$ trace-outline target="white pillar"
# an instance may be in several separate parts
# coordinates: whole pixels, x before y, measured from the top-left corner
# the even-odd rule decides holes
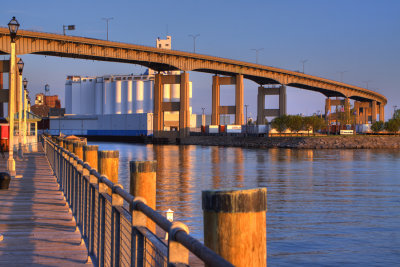
[[[133,112],[133,92],[132,83],[132,79],[128,79],[127,82],[127,90],[126,107],[126,113],[128,114],[132,114]],[[131,78],[130,76],[129,78]]]
[[[114,114],[121,114],[122,112],[122,95],[121,80],[119,79],[120,80],[115,80],[115,95]]]
[[[95,114],[101,115],[102,113],[103,115],[103,79],[102,77],[98,77],[97,79],[96,77],[95,94]]]
[[[9,77],[9,113],[8,111],[9,117],[9,157],[7,163],[7,169],[13,176],[15,173],[15,162],[13,157],[14,133],[14,107],[15,103],[14,98],[15,100],[16,79],[15,70],[16,72],[15,65],[16,58],[15,49],[15,42],[11,42],[10,64]]]
[[[136,113],[143,113],[144,111],[144,82],[141,80],[137,80],[136,83]]]

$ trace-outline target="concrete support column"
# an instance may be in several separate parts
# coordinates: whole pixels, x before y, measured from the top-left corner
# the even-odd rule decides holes
[[[285,115],[287,114],[286,99],[286,85],[284,85],[282,84],[280,88],[279,95],[279,116]]]
[[[220,121],[220,96],[220,89],[219,76],[215,75],[212,79],[212,113],[211,124],[214,125],[219,125]]]
[[[4,103],[0,103],[0,117],[4,117]],[[4,73],[0,72],[0,90],[3,89],[3,74]]]
[[[158,132],[163,131],[163,127],[164,123],[163,122],[162,101],[162,86],[163,88],[162,81],[162,74],[158,73],[156,75],[155,73],[154,90],[154,106],[153,127],[153,131],[155,136],[156,136]]]
[[[185,137],[189,136],[190,132],[190,111],[189,106],[190,108],[189,86],[189,73],[185,72],[183,72],[180,76],[180,102],[179,123],[179,128],[180,134],[179,132],[180,137]]]
[[[244,105],[243,88],[244,90],[243,79],[243,75],[237,73],[236,78],[235,97],[235,124],[238,125],[243,125],[244,123],[244,114],[243,109]]]
[[[325,108],[325,118],[328,123],[329,121],[331,110],[331,100],[329,97],[326,99]]]
[[[356,113],[355,116],[355,124],[360,124],[359,111],[359,103],[360,102],[356,101],[354,103],[354,108]]]
[[[264,87],[260,86],[259,88],[258,86],[257,104],[257,123],[258,125],[262,125],[265,124],[265,118],[264,114],[265,106],[265,100]]]
[[[344,108],[345,112],[346,124],[351,124],[350,117],[350,99],[346,97],[344,101]]]
[[[373,124],[375,122],[377,121],[377,103],[374,99],[372,102],[372,108],[371,106],[372,112],[371,110],[372,119],[371,119]]]
[[[385,117],[384,110],[384,104],[380,103],[379,106],[379,120],[383,122],[384,122]]]

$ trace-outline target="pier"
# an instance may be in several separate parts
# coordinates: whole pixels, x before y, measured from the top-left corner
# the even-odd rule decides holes
[[[16,159],[16,178],[12,179],[8,190],[0,190],[0,234],[4,237],[0,244],[0,266],[9,266],[47,265],[60,266],[87,266],[88,253],[76,223],[57,181],[42,149],[37,152],[26,154],[24,159]],[[6,162],[2,158],[1,166],[4,171]]]

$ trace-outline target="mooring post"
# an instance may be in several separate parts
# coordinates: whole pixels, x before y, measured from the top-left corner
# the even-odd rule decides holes
[[[73,153],[73,140],[68,140],[67,144],[66,149],[72,153]]]
[[[267,204],[267,188],[256,188],[258,189],[236,190],[211,190],[202,192],[202,203],[204,219],[204,243],[208,247],[236,266],[267,266],[266,216]]]
[[[83,147],[84,143],[80,141],[74,141],[73,144],[73,152],[79,159],[83,160]]]
[[[115,184],[118,184],[118,175],[119,155],[119,151],[98,151],[98,171],[101,175],[105,175],[111,181]],[[112,193],[111,189],[106,190],[111,197]]]
[[[83,148],[83,161],[88,163],[91,167],[92,168],[98,170],[98,146],[96,145],[84,145]]]
[[[147,205],[156,211],[156,177],[157,161],[153,161],[130,161],[130,194],[136,197],[141,197],[146,199]],[[155,223],[148,219],[147,224],[148,229],[155,233],[156,228]]]

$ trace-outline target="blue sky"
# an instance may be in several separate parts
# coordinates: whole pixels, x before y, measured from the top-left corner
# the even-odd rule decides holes
[[[365,87],[364,81],[369,81],[369,88],[386,96],[389,101],[386,107],[386,118],[392,115],[394,105],[400,105],[400,94],[397,79],[400,73],[400,17],[398,13],[400,9],[400,0],[339,0],[221,1],[173,1],[123,1],[119,0],[109,1],[96,0],[36,1],[21,0],[2,3],[0,15],[2,25],[6,26],[12,16],[16,16],[23,29],[57,33],[62,33],[62,24],[76,24],[76,30],[67,34],[106,39],[106,23],[100,18],[113,17],[109,26],[109,40],[153,46],[157,37],[165,37],[167,31],[173,37],[173,49],[192,52],[193,42],[188,34],[200,34],[196,43],[196,49],[198,53],[246,61],[255,62],[255,53],[251,48],[264,48],[259,55],[259,63],[291,70],[302,70],[301,60],[306,59],[305,73],[340,81],[340,71],[346,71],[343,75],[343,82]],[[26,63],[24,73],[29,81],[29,88],[32,93],[43,92],[46,82],[50,85],[52,94],[59,94],[63,99],[65,79],[67,75],[94,75],[140,73],[145,68],[127,64],[99,62],[32,55],[24,55],[22,60]],[[324,108],[324,98],[321,94],[297,89],[288,88],[288,113],[293,114],[311,114]],[[201,112],[201,107],[205,107],[207,113],[211,113],[211,74],[189,73],[193,84],[193,108],[195,112]],[[249,104],[249,114],[255,117],[257,86],[254,82],[245,81],[245,104]],[[222,105],[233,104],[233,87],[222,87]],[[269,103],[268,107],[276,107],[278,103]]]

